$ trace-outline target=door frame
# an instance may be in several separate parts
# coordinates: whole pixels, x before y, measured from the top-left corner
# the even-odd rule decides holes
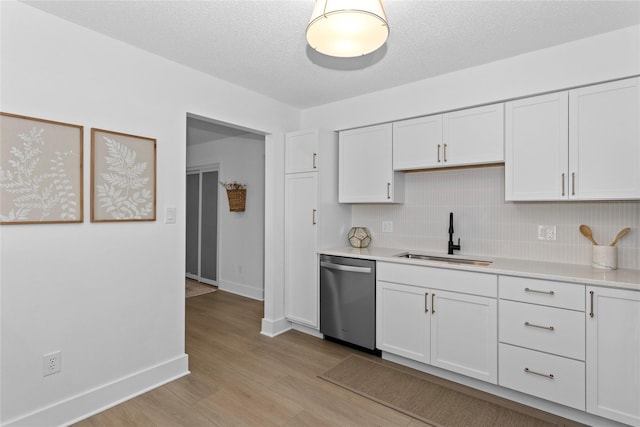
[[[219,161],[215,163],[195,166],[190,167],[186,169],[186,175],[192,175],[196,174],[200,176],[199,183],[198,207],[199,211],[198,220],[198,271],[197,275],[189,274],[185,272],[185,277],[210,285],[218,286],[220,271],[220,230],[220,208],[221,192],[217,191],[217,199],[216,232],[216,281],[201,277],[201,247],[202,241],[200,231],[202,228],[202,218],[201,214],[202,210],[202,193],[203,189],[202,182],[202,174],[209,172],[217,172],[219,178],[221,169]]]

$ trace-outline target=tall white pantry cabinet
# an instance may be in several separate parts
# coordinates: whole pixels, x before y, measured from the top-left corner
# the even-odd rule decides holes
[[[318,250],[333,247],[344,247],[347,243],[347,235],[351,221],[351,206],[338,203],[338,140],[336,132],[313,129],[286,133],[285,138],[285,218],[284,299],[285,317],[291,322],[313,329],[319,329],[319,289]]]

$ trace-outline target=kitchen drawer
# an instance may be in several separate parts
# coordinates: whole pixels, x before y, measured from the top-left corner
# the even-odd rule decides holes
[[[561,308],[584,311],[585,307],[585,285],[552,281],[509,276],[499,276],[499,298],[506,299]]]
[[[578,361],[505,344],[499,344],[499,385],[561,404],[581,410],[585,410],[585,363]]]
[[[489,297],[497,298],[497,276],[493,274],[489,274],[442,268],[430,267],[399,263],[394,263],[378,262],[376,269],[376,276],[378,280],[397,283],[425,288],[445,290]]]
[[[585,360],[585,313],[581,312],[503,300],[499,300],[499,342],[511,344],[581,360]]]

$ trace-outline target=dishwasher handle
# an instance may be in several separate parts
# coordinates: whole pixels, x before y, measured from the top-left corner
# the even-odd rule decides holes
[[[340,271],[352,272],[357,273],[363,273],[368,274],[372,272],[372,269],[369,267],[362,267],[337,264],[325,261],[321,261],[320,266],[325,268],[332,269]]]

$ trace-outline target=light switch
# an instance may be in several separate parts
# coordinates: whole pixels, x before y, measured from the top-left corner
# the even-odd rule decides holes
[[[176,208],[172,207],[166,207],[165,210],[165,223],[168,224],[175,224],[176,222]]]

